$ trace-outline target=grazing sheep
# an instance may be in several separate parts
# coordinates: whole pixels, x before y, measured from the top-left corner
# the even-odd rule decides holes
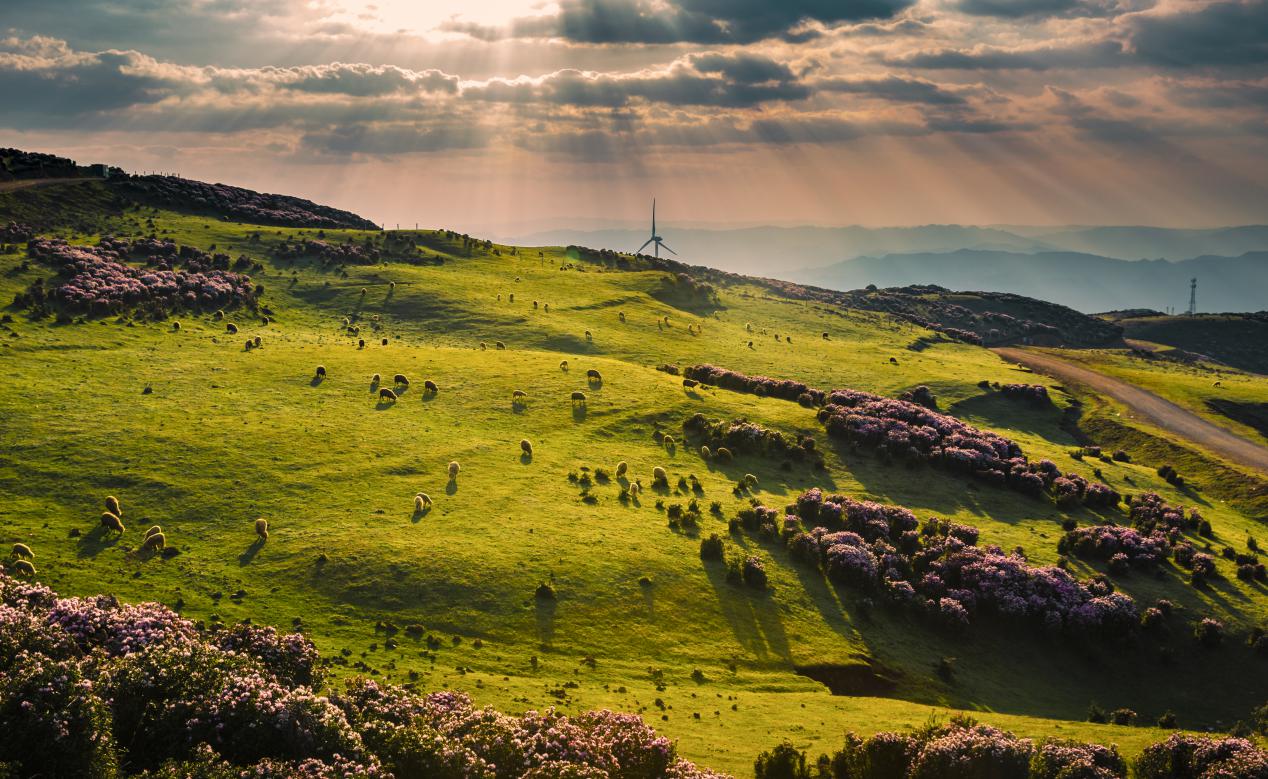
[[[431,508],[433,504],[432,500],[428,494],[420,492],[415,495],[415,507],[416,511],[422,511],[426,508]]]
[[[254,524],[255,531],[260,540],[267,540],[269,536],[269,524],[266,518],[258,518]]]
[[[823,340],[830,340],[830,336],[828,332],[823,332],[822,335]]]
[[[670,325],[670,316],[666,315],[663,320],[665,325],[668,326]]]
[[[214,312],[213,318],[217,321],[220,321],[224,319],[225,315],[223,310],[218,310]]]
[[[438,386],[433,380],[427,379],[429,380],[425,380],[424,385],[425,392],[434,394],[438,392]]]
[[[580,391],[574,391],[571,395],[571,399],[574,404],[578,402],[585,404],[587,399],[585,394]]]
[[[257,349],[262,346],[262,339],[260,336],[256,336],[253,340],[254,345]]]
[[[394,377],[394,382],[395,384],[408,386],[410,383],[407,377],[403,374],[398,373]]]
[[[254,346],[252,339],[248,338],[245,342],[245,347],[244,347],[246,351],[250,351]]]
[[[111,495],[107,495],[104,502],[105,504],[106,510],[118,516],[122,515],[120,504],[117,498]]]
[[[384,346],[388,345],[388,339],[384,337],[381,341],[381,345]]]
[[[508,301],[513,303],[515,298],[514,293],[510,293],[508,297]]]
[[[685,388],[694,388],[698,386],[699,382],[692,379],[684,378],[682,383]]]
[[[545,303],[543,307],[545,312],[549,312],[550,308],[548,303]]]
[[[368,289],[363,287],[360,292],[361,296],[365,297],[368,293]]]
[[[144,537],[147,538],[157,533],[162,533],[162,528],[158,525],[154,525],[145,532]]]
[[[641,485],[638,481],[631,483],[628,487],[628,492],[631,497],[636,497],[641,490]]]
[[[627,322],[626,321],[626,316],[624,312],[619,312],[618,317],[619,315],[619,321],[623,323]]]
[[[453,461],[448,464],[448,476],[451,481],[456,479],[460,471],[460,467],[459,462]]]
[[[588,341],[592,341],[593,340],[593,336],[591,332],[592,331],[587,330],[583,333]]]
[[[775,334],[775,339],[777,342],[781,340],[781,336],[779,334]]]
[[[733,457],[732,453],[727,447],[718,447],[715,453],[718,460],[722,462],[730,462]]]
[[[620,461],[616,467],[616,473],[617,477],[621,477],[625,475],[628,470],[628,464],[624,461]]]
[[[497,296],[497,301],[499,301],[499,303],[502,299],[502,295],[499,293]]]
[[[602,377],[598,371],[594,369],[588,369],[587,372],[587,378],[592,381],[601,381]]]
[[[179,331],[181,328],[181,323],[178,321],[174,322],[173,323],[172,329],[175,331]]]
[[[560,369],[565,372],[569,370],[569,364],[568,360],[562,360],[560,363]]]
[[[380,383],[381,379],[380,374],[376,373],[372,375],[371,380],[372,385],[376,385]]]
[[[343,327],[349,327],[351,324],[350,318],[346,317],[344,318],[343,319]]]
[[[12,567],[14,573],[26,576],[32,576],[36,575],[37,571],[33,564],[26,560],[20,559],[13,562]]]
[[[226,332],[229,334],[238,334],[238,327],[233,323],[231,322],[226,324]]]
[[[495,341],[495,348],[499,350],[503,350],[506,348],[505,344],[501,341]]]
[[[785,341],[790,344],[792,343],[792,340],[790,336],[785,336]]]
[[[142,550],[148,551],[158,549],[163,549],[166,545],[166,541],[165,536],[161,531],[152,535],[147,535],[142,544]]]
[[[668,476],[666,470],[660,466],[653,467],[653,483],[661,483],[668,484]]]
[[[514,390],[512,394],[513,400],[518,401],[523,400],[527,398],[527,392],[520,390]]]
[[[751,323],[746,323],[746,330],[751,333],[753,328],[752,327]]]
[[[382,387],[379,391],[379,396],[380,402],[388,401],[395,402],[398,400],[398,396],[391,388]]]
[[[1222,387],[1222,381],[1216,380],[1213,385],[1215,387]]]
[[[125,532],[125,528],[120,518],[116,515],[106,510],[101,516],[101,525],[107,529],[121,534]]]
[[[898,360],[894,357],[890,357],[888,361],[892,364],[897,365],[899,364]]]
[[[327,376],[327,372],[324,366],[319,365],[316,369],[315,376],[323,378]]]
[[[539,302],[535,300],[532,303],[533,308],[536,310],[539,306]]]
[[[482,351],[487,349],[487,345],[484,341],[480,342],[479,347]]]
[[[758,483],[757,477],[750,473],[744,475],[744,481],[748,486],[752,487],[756,487]]]
[[[671,436],[665,435],[662,440],[662,444],[667,448],[672,448],[676,446],[675,439]]]
[[[706,445],[702,445],[700,449],[700,454],[703,459],[709,459],[712,455],[710,448]]]
[[[270,324],[271,322],[270,317],[266,316],[262,316],[262,324],[266,326]]]
[[[11,556],[21,558],[33,558],[34,556],[33,552],[27,544],[19,543],[14,543],[12,550]]]
[[[526,439],[520,441],[520,446],[523,453],[531,457],[533,453],[533,448],[531,442]]]
[[[363,339],[359,339],[358,344],[358,348],[364,349],[366,344],[365,340]]]
[[[751,340],[747,342],[747,345],[749,349],[753,349],[754,347],[754,342]]]
[[[396,284],[394,281],[389,283],[389,290],[394,290],[396,286]]]

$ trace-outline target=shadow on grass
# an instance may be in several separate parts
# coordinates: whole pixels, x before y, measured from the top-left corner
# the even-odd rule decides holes
[[[324,376],[316,375],[311,378],[309,385],[312,387],[317,387],[321,385],[324,380]]]
[[[116,545],[123,536],[108,530],[104,527],[99,525],[87,534],[81,536],[77,544],[77,556],[81,558],[94,557],[102,551]]]
[[[240,566],[245,566],[250,564],[258,554],[265,544],[265,539],[258,538],[239,555],[238,561]]]
[[[447,495],[451,496],[457,493],[458,487],[456,479],[451,479],[447,482],[445,490]]]
[[[581,422],[585,420],[587,416],[587,407],[585,403],[574,403],[572,409],[572,417],[575,422]]]
[[[544,645],[550,645],[553,641],[555,629],[555,618],[558,606],[557,602],[554,598],[534,597],[535,607],[537,636],[540,643]]]
[[[760,592],[741,585],[733,585],[727,581],[727,569],[725,563],[718,561],[703,561],[704,568],[717,598],[718,604],[736,639],[745,650],[761,660],[768,660],[774,657],[791,663],[790,645],[779,612],[779,606],[768,592]]]

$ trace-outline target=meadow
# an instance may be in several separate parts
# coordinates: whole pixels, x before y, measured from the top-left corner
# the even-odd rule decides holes
[[[74,242],[95,243],[100,232],[144,232],[258,261],[268,322],[246,310],[188,311],[158,322],[124,316],[40,318],[10,306],[0,336],[0,526],[5,540],[34,548],[40,579],[65,594],[114,593],[126,601],[158,601],[203,622],[244,620],[303,630],[336,665],[331,672],[469,692],[477,702],[513,712],[555,706],[570,712],[602,707],[640,713],[692,760],[743,777],[757,752],[784,739],[815,754],[839,748],[844,732],[909,728],[958,709],[1026,736],[1056,735],[1117,744],[1128,755],[1166,734],[1148,725],[1170,710],[1185,728],[1225,730],[1263,702],[1268,666],[1245,639],[1268,619],[1268,592],[1217,553],[1263,535],[1262,519],[1208,496],[1199,476],[1180,489],[1164,481],[1148,458],[1122,462],[1070,456],[1080,445],[1062,421],[1075,398],[1052,386],[1053,405],[1039,408],[1004,397],[988,385],[1039,380],[989,352],[885,315],[789,300],[758,284],[728,283],[703,303],[663,271],[629,271],[555,247],[485,246],[438,231],[397,231],[385,262],[333,270],[305,257],[279,259],[276,248],[287,238],[317,238],[316,231],[255,226],[148,208],[104,217],[85,231],[55,230]],[[780,544],[729,532],[728,521],[754,500],[781,510],[811,486],[976,526],[982,543],[1022,549],[1033,565],[1056,564],[1063,522],[1129,521],[1119,509],[1066,508],[935,468],[892,463],[827,438],[814,410],[786,400],[685,385],[659,366],[702,363],[830,388],[848,387],[892,397],[924,384],[944,412],[1017,441],[1028,455],[1130,495],[1153,490],[1170,503],[1196,507],[1211,524],[1218,577],[1196,589],[1176,565],[1112,578],[1143,606],[1165,597],[1178,607],[1165,633],[1121,642],[1046,637],[1009,622],[985,620],[957,635],[840,585],[791,558]],[[683,441],[682,422],[697,413],[722,420],[746,419],[790,436],[813,435],[825,467],[738,454],[731,463],[707,458]],[[766,564],[771,588],[763,593],[728,582],[722,565],[700,559],[700,539],[714,533]],[[7,301],[50,272],[16,248],[0,257],[0,299]],[[1209,615],[1226,624],[1231,638],[1214,651],[1193,641],[1191,623]],[[1138,711],[1140,725],[1128,727],[1085,722],[1091,704]],[[106,534],[97,522],[106,494],[118,496],[127,533]],[[699,527],[669,526],[669,508],[695,500],[702,506]],[[173,555],[140,550],[144,527],[161,525]],[[381,402],[374,374],[389,388],[398,372],[411,380],[395,402]],[[644,490],[622,501],[619,462]],[[364,240],[369,232],[326,230],[323,241]],[[1085,578],[1105,567],[1074,558],[1070,570]],[[252,531],[260,516],[270,522],[267,542]],[[1196,397],[1196,377],[1173,383]],[[666,486],[651,484],[657,466],[669,473]],[[420,490],[433,500],[429,510],[414,507]],[[1225,372],[1226,390],[1243,385]],[[1263,388],[1248,378],[1247,398]],[[1226,684],[1233,666],[1243,683]]]

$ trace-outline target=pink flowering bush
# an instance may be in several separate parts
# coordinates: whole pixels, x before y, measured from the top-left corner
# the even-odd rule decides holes
[[[1110,525],[1098,525],[1074,529],[1067,533],[1059,543],[1058,550],[1063,554],[1072,554],[1082,557],[1108,561],[1117,555],[1122,555],[1130,565],[1142,567],[1155,567],[1170,555],[1170,544],[1166,535],[1159,530],[1143,533],[1133,528]]]
[[[473,707],[469,698],[458,693],[421,694],[355,679],[339,694],[326,695],[316,688],[322,677],[319,656],[305,637],[247,625],[206,631],[157,604],[125,605],[110,597],[60,598],[49,589],[0,575],[0,723],[0,754],[17,775],[111,777],[144,772],[144,776],[212,779],[402,777],[423,776],[444,779],[592,778],[597,779],[710,779],[717,776],[677,757],[673,743],[658,735],[637,716],[603,711],[567,716],[553,710],[516,717]]]
[[[350,212],[316,204],[308,200],[290,196],[258,193],[247,189],[221,184],[212,184],[170,176],[149,175],[128,177],[111,183],[130,196],[146,202],[162,203],[166,207],[178,205],[255,224],[316,228],[346,228],[364,230],[379,230],[377,225]]]
[[[62,278],[56,286],[46,291],[40,283],[26,291],[24,303],[30,307],[52,302],[73,311],[106,314],[138,309],[163,316],[178,309],[218,308],[253,304],[256,293],[249,276],[214,267],[218,264],[228,267],[228,258],[161,242],[129,242],[106,238],[98,247],[77,246],[60,239],[35,239],[28,244],[28,255],[54,267]],[[153,267],[139,268],[125,263],[126,259],[140,257],[154,262]]]
[[[823,404],[825,397],[824,392],[797,381],[776,379],[762,376],[749,376],[723,368],[707,364],[701,364],[683,369],[683,375],[687,378],[733,391],[749,393],[778,398],[796,402],[804,395],[808,395],[812,405],[818,406]]]
[[[1176,733],[1163,742],[1146,747],[1136,763],[1136,774],[1141,779],[1268,779],[1268,752],[1241,738],[1207,737]]]
[[[358,244],[353,242],[337,243],[314,239],[304,239],[294,242],[284,242],[276,248],[275,253],[279,259],[291,259],[310,258],[327,265],[356,264],[374,264],[382,258],[381,252],[367,243]]]

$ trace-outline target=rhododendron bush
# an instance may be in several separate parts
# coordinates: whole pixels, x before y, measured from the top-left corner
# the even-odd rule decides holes
[[[1055,464],[1048,460],[1030,463],[1017,443],[996,433],[979,429],[960,420],[913,402],[892,399],[851,389],[839,389],[832,392],[817,415],[829,434],[857,446],[876,450],[884,456],[909,463],[928,463],[973,476],[991,484],[1009,487],[1028,494],[1039,495],[1049,490],[1060,505],[1072,505],[1081,501],[1094,505],[1116,505],[1119,495],[1103,484],[1094,488],[1078,474],[1062,474]]]
[[[702,364],[683,369],[683,376],[707,384],[738,392],[743,392],[802,402],[807,405],[822,405],[825,398],[824,392],[797,381],[759,376],[749,376],[727,369],[707,364]],[[802,401],[803,395],[807,399]]]
[[[910,604],[952,627],[966,627],[975,615],[986,612],[1011,620],[1027,621],[1047,631],[1120,636],[1132,632],[1138,623],[1137,604],[1129,597],[1115,592],[1104,579],[1081,582],[1062,568],[1031,566],[1021,554],[1006,554],[997,547],[979,548],[977,528],[932,518],[922,526],[910,510],[829,494],[814,488],[797,497],[797,515],[786,523],[783,535],[791,553],[801,560],[821,565],[828,576],[844,585],[883,594],[894,601]]]
[[[177,309],[222,308],[255,302],[255,289],[249,276],[227,270],[227,255],[212,255],[190,247],[179,247],[174,243],[145,239],[135,242],[105,237],[97,247],[74,245],[60,239],[34,239],[27,245],[30,257],[55,267],[61,279],[52,289],[45,291],[37,286],[28,291],[33,303],[48,298],[73,310],[103,314],[135,309],[164,314]],[[141,268],[126,264],[125,259],[146,259],[150,266]]]
[[[151,175],[131,177],[111,182],[130,196],[167,207],[184,206],[254,224],[317,228],[347,228],[365,230],[379,230],[378,225],[355,214],[291,196],[264,193],[222,184],[212,184],[170,176]]]
[[[322,663],[312,643],[304,636],[248,625],[203,629],[159,604],[124,605],[111,597],[61,598],[49,589],[0,574],[0,755],[0,775],[111,777],[146,772],[153,777],[415,777],[502,779],[567,776],[600,779],[706,779],[717,776],[677,757],[674,743],[658,735],[637,716],[602,711],[566,716],[552,710],[513,716],[475,707],[465,694],[444,692],[426,695],[358,679],[331,694],[322,693]]]

